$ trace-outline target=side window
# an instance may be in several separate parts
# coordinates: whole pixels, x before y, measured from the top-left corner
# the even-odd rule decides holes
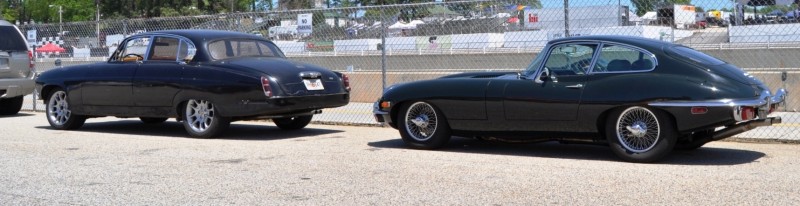
[[[163,61],[176,61],[177,59],[179,43],[180,42],[177,38],[165,37],[155,37],[153,43],[152,51],[150,53],[148,60]]]
[[[563,44],[552,47],[544,66],[549,69],[551,73],[558,75],[584,75],[588,70],[591,63],[594,52],[597,46],[596,44],[576,43],[572,44],[568,43],[569,44]]]
[[[127,62],[132,62],[139,61],[143,60],[149,45],[149,37],[140,37],[138,38],[132,38],[125,42],[123,46],[118,49],[112,57],[112,61]]]
[[[181,61],[188,62],[192,60],[196,53],[196,49],[193,44],[190,43],[186,41],[181,41],[180,46],[178,52],[178,60]]]
[[[652,55],[649,53],[623,46],[615,45],[604,45],[600,52],[599,58],[592,72],[621,72],[644,71],[648,71],[654,69],[655,65],[655,61]]]

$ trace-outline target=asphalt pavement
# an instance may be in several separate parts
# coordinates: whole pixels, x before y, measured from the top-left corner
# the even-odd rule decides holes
[[[800,200],[800,163],[800,146],[793,144],[714,142],[692,152],[675,152],[659,163],[641,164],[621,162],[607,147],[586,145],[538,144],[502,144],[454,137],[442,150],[432,151],[407,149],[399,138],[398,131],[388,128],[312,124],[300,131],[283,131],[267,122],[237,122],[219,139],[189,139],[180,123],[173,121],[155,125],[143,124],[135,119],[102,118],[90,119],[82,129],[74,131],[51,130],[42,112],[24,112],[19,115],[0,118],[0,205],[357,205],[678,205],[796,205]]]

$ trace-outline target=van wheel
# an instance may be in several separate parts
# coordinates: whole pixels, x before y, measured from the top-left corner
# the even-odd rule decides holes
[[[14,115],[18,113],[20,111],[23,104],[23,96],[19,96],[17,97],[0,99],[0,115]]]

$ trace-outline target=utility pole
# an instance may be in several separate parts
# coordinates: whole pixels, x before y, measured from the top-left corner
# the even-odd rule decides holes
[[[60,5],[49,5],[49,7],[51,7],[58,6],[59,20],[59,28],[60,26],[59,34],[62,35],[63,35],[63,25],[62,12],[63,14],[62,6]]]

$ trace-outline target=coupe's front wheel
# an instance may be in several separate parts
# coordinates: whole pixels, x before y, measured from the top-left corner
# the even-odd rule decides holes
[[[203,138],[211,138],[220,134],[230,126],[230,119],[218,115],[214,104],[206,100],[198,100],[192,99],[187,102],[184,107],[183,118],[183,124],[186,130],[192,137]]]
[[[67,93],[60,89],[58,89],[50,94],[49,98],[47,99],[46,112],[46,116],[49,123],[53,128],[60,130],[70,130],[79,128],[85,123],[86,117],[79,115],[73,114],[67,100]]]
[[[311,122],[313,115],[305,115],[303,116],[292,117],[282,118],[277,118],[273,119],[273,121],[278,128],[285,130],[296,130],[301,129],[305,127]]]
[[[670,153],[675,145],[677,138],[677,133],[672,120],[665,112],[638,106],[634,106],[626,108],[614,110],[609,116],[606,122],[606,136],[610,145],[611,149],[617,156],[626,161],[644,163],[657,161]]]
[[[442,112],[427,102],[420,101],[403,105],[397,116],[398,129],[404,142],[412,148],[421,149],[434,149],[439,148],[448,142],[451,136],[451,131],[448,123]]]

